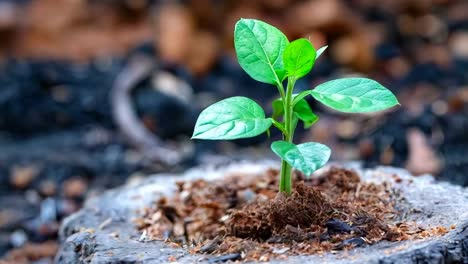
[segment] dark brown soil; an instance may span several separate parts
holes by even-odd
[[[266,261],[271,258],[295,254],[309,254],[335,250],[347,249],[384,240],[395,241],[428,236],[447,232],[444,229],[425,230],[412,223],[397,222],[402,212],[397,212],[395,204],[404,202],[396,190],[385,184],[363,183],[354,171],[345,169],[332,168],[317,179],[307,180],[300,175],[295,175],[295,191],[289,196],[277,193],[278,170],[270,170],[256,177],[247,177],[243,175],[227,175],[224,180],[209,182],[202,180],[178,183],[179,191],[172,197],[159,200],[154,208],[144,208],[143,217],[136,220],[138,227],[151,239],[162,239],[188,248],[194,253],[226,254],[239,253],[242,259]]]

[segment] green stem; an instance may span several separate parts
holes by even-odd
[[[272,118],[271,117],[272,123],[273,125],[279,129],[282,133],[284,135],[288,133],[284,127],[281,123]]]
[[[292,185],[290,177],[292,169],[291,167],[286,161],[282,160],[281,165],[281,169],[280,174],[281,172],[280,178],[280,182],[279,189],[280,193],[283,193],[290,194],[292,189]]]
[[[283,100],[285,100],[285,93],[283,85],[281,82],[278,82],[276,86],[277,86],[279,92],[282,99]]]
[[[283,140],[292,143],[294,134],[295,126],[293,119],[293,112],[292,95],[294,87],[296,80],[292,77],[288,78],[288,83],[286,93],[284,100],[284,114],[283,118],[284,122],[284,127],[287,133],[283,133]],[[288,194],[290,194],[292,190],[292,180],[291,176],[292,168],[286,161],[282,160],[280,176],[280,182],[279,191]]]

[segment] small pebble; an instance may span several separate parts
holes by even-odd
[[[57,207],[55,199],[51,198],[47,198],[42,201],[40,209],[40,218],[42,222],[56,221],[57,217]]]
[[[82,197],[86,191],[88,186],[87,182],[84,179],[80,178],[73,178],[66,180],[63,184],[63,190],[65,197],[70,198],[75,198]]]
[[[237,193],[238,199],[243,202],[250,202],[254,200],[256,196],[256,193],[252,190],[249,188],[238,192]]]
[[[13,247],[19,247],[23,245],[28,241],[28,237],[24,230],[22,230],[21,229],[13,232],[10,237],[10,242]]]
[[[10,178],[10,182],[15,188],[22,189],[27,188],[37,176],[39,171],[36,167],[32,166],[27,166],[23,167],[14,167],[11,169]]]
[[[57,188],[56,183],[50,180],[44,180],[39,184],[39,188],[38,189],[40,194],[47,197],[53,196],[56,194]]]

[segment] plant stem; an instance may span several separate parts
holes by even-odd
[[[292,77],[288,78],[288,83],[286,93],[284,100],[284,114],[283,119],[284,123],[284,127],[287,133],[283,133],[283,140],[287,142],[292,143],[294,134],[295,126],[293,118],[294,118],[293,113],[292,95],[294,87],[296,80]],[[292,180],[291,176],[292,168],[286,161],[282,160],[280,176],[280,180],[279,191],[283,193],[290,194],[292,190]]]
[[[282,99],[283,101],[285,98],[285,93],[283,85],[281,82],[278,82],[277,85],[276,85]]]
[[[283,135],[287,134],[287,132],[282,124],[275,120],[276,119],[271,118],[272,124],[276,127],[281,131]]]

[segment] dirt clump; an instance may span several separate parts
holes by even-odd
[[[247,205],[243,210],[237,210],[231,215],[228,223],[229,229],[228,235],[244,238],[250,238],[260,240],[268,240],[273,234],[277,237],[292,237],[298,235],[299,232],[296,227],[304,229],[314,225],[321,225],[327,220],[328,216],[333,210],[332,206],[321,193],[310,187],[305,186],[303,183],[299,183],[292,195],[288,196],[281,194],[277,195],[273,200],[264,201]]]
[[[277,170],[270,170],[255,177],[247,177],[243,175],[228,175],[222,180],[209,182],[202,180],[178,183],[179,190],[174,196],[157,201],[153,208],[144,208],[141,218],[134,220],[137,225],[146,235],[147,239],[163,239],[187,247],[191,253],[206,253],[218,255],[240,254],[242,260],[258,260],[265,261],[274,257],[287,255],[320,253],[332,250],[338,250],[371,244],[384,240],[395,241],[409,239],[424,235],[426,231],[412,223],[405,223],[397,220],[402,213],[397,210],[396,203],[404,203],[398,192],[385,183],[381,184],[362,182],[358,174],[350,169],[332,168],[320,176],[309,180],[298,174],[294,175],[294,192],[290,195],[278,194],[277,189],[279,175]]]

